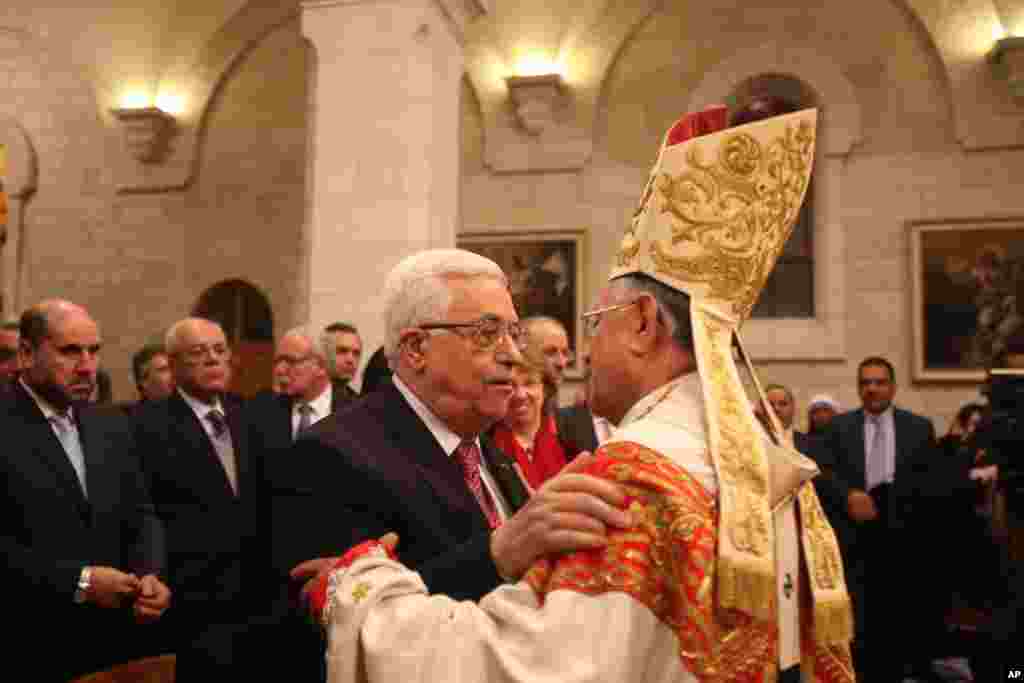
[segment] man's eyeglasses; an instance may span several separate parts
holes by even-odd
[[[293,368],[305,362],[313,359],[314,355],[309,355],[294,357],[296,356],[278,355],[280,356],[275,356],[273,361],[274,365],[283,364],[289,368]]]
[[[498,345],[505,335],[509,336],[518,349],[522,350],[526,346],[527,336],[525,330],[518,321],[508,321],[497,317],[487,316],[476,321],[464,323],[427,323],[419,325],[420,330],[448,330],[471,329],[470,335],[476,346],[481,350],[488,350]]]
[[[581,318],[584,324],[584,331],[587,336],[591,337],[596,334],[602,315],[606,313],[627,308],[639,302],[637,299],[629,302],[607,306],[593,310],[583,314]]]
[[[189,364],[197,364],[201,362],[208,356],[214,359],[231,357],[231,349],[225,344],[220,344],[208,345],[202,344],[190,347],[179,352],[179,353]]]

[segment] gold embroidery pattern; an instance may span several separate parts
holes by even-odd
[[[802,499],[801,512],[801,520],[805,534],[809,537],[809,542],[804,545],[813,549],[812,572],[812,579],[820,589],[835,590],[842,581],[842,564],[835,537],[813,488],[808,486],[800,494]]]
[[[802,120],[797,126],[787,125],[784,134],[771,141],[765,148],[747,132],[728,135],[719,147],[717,163],[703,161],[699,142],[687,148],[688,171],[676,177],[661,172],[656,181],[661,213],[668,214],[671,222],[671,246],[652,239],[649,252],[657,271],[673,279],[707,284],[710,298],[730,307],[740,321],[748,316],[791,232],[810,178],[815,136],[814,125]],[[672,248],[683,242],[699,246],[699,253],[689,256],[673,253]],[[629,263],[624,242],[620,260]]]
[[[848,645],[822,645],[814,641],[812,633],[814,628],[808,624],[806,609],[801,620],[803,626],[802,631],[801,649],[802,655],[802,669],[813,673],[812,679],[816,683],[854,683],[856,677],[851,652]]]
[[[367,598],[372,587],[370,583],[364,581],[356,584],[353,588],[352,593],[352,597],[355,603],[358,603]]]
[[[553,590],[571,590],[588,594],[624,592],[646,605],[658,618],[676,632],[682,664],[701,680],[730,681],[761,681],[767,668],[776,667],[777,627],[734,611],[715,610],[716,525],[717,511],[713,497],[685,471],[658,454],[635,443],[617,442],[598,449],[599,460],[588,472],[623,484],[641,521],[635,528],[609,532],[609,545],[602,551],[580,552],[561,557],[555,562],[537,562],[525,577],[541,600]]]
[[[767,502],[768,486],[766,459],[762,443],[746,418],[745,407],[730,374],[731,359],[725,356],[731,352],[731,329],[702,315],[710,342],[707,352],[711,391],[716,393],[711,404],[719,407],[718,429],[719,433],[718,458],[724,484],[721,495],[735,497],[731,502],[738,517],[728,530],[732,544],[739,550],[764,558],[771,547],[769,506]]]

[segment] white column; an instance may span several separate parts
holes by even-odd
[[[422,249],[454,246],[458,211],[460,87],[463,70],[462,30],[466,22],[485,11],[480,0],[307,0],[302,7],[302,30],[315,49],[315,70],[311,92],[308,240],[308,320],[318,329],[337,319],[357,324],[364,338],[364,361],[383,341],[381,285],[387,273],[401,258]]]

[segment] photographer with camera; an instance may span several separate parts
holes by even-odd
[[[991,412],[979,429],[975,447],[984,453],[982,467],[972,469],[972,478],[982,482],[990,481],[992,488],[991,536],[996,541],[998,569],[992,601],[996,608],[982,630],[981,650],[971,662],[976,681],[1005,680],[1008,666],[1020,666],[1020,617],[1024,607],[1024,481],[1024,328],[1020,328],[1007,342],[1006,350],[996,361],[990,371],[987,390]]]

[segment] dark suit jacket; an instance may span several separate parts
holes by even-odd
[[[130,424],[125,418],[84,405],[76,406],[75,413],[84,454],[88,495],[87,499],[63,447],[32,397],[18,384],[0,406],[0,430],[6,443],[0,450],[0,478],[3,494],[0,498],[0,551],[4,555],[0,572],[6,591],[7,610],[18,618],[18,626],[7,635],[10,651],[32,664],[34,676],[40,674],[36,667],[53,666],[53,675],[59,676],[106,664],[98,653],[125,629],[131,629],[131,610],[109,610],[74,604],[73,597],[83,566],[108,566],[139,575],[160,572],[164,563],[161,531],[135,458]],[[52,641],[45,636],[57,625],[69,637],[61,639],[59,658],[53,656]],[[48,643],[45,657],[28,657],[40,643]]]
[[[911,600],[910,594],[922,586],[922,582],[900,572],[915,565],[915,559],[934,552],[934,514],[940,510],[947,491],[944,467],[938,466],[934,430],[930,420],[901,409],[894,410],[895,450],[895,475],[892,485],[882,485],[870,492],[881,517],[873,522],[856,522],[847,513],[847,500],[850,489],[866,489],[866,456],[864,440],[864,411],[859,409],[835,417],[816,446],[815,457],[823,473],[816,482],[824,506],[836,532],[843,555],[848,587],[854,602],[856,623],[860,633],[864,633],[866,586],[872,583],[872,604],[885,605],[887,591],[902,591],[904,604]],[[881,608],[873,608],[872,614],[882,614]],[[872,629],[881,626],[881,620],[875,620]],[[920,610],[915,607],[906,610],[920,614]]]
[[[354,407],[318,422],[294,445],[290,460],[303,463],[302,467],[267,468],[273,492],[273,535],[275,564],[282,573],[301,560],[338,554],[355,544],[393,530],[400,535],[399,555],[405,564],[420,572],[431,591],[445,593],[457,599],[478,599],[501,583],[490,555],[488,525],[457,464],[443,450],[394,385],[390,383],[364,398]],[[526,492],[514,469],[512,461],[482,438],[482,453],[507,502],[516,510],[526,501]]]
[[[593,414],[586,405],[579,404],[559,409],[555,415],[559,440],[566,451],[567,461],[574,458],[581,452],[586,451],[593,452],[598,448],[598,441],[593,422]]]
[[[361,396],[347,382],[343,382],[336,380],[331,380],[332,392],[332,398],[331,413],[337,412],[340,408],[357,400]]]
[[[136,417],[136,436],[140,457],[156,509],[167,530],[168,576],[175,599],[172,609],[179,624],[239,618],[238,605],[244,602],[242,562],[250,540],[257,535],[254,519],[244,504],[251,492],[258,492],[262,478],[259,463],[250,457],[240,402],[230,396],[222,398],[235,455],[239,490],[236,496],[210,439],[190,406],[176,391],[168,398],[141,406]]]

